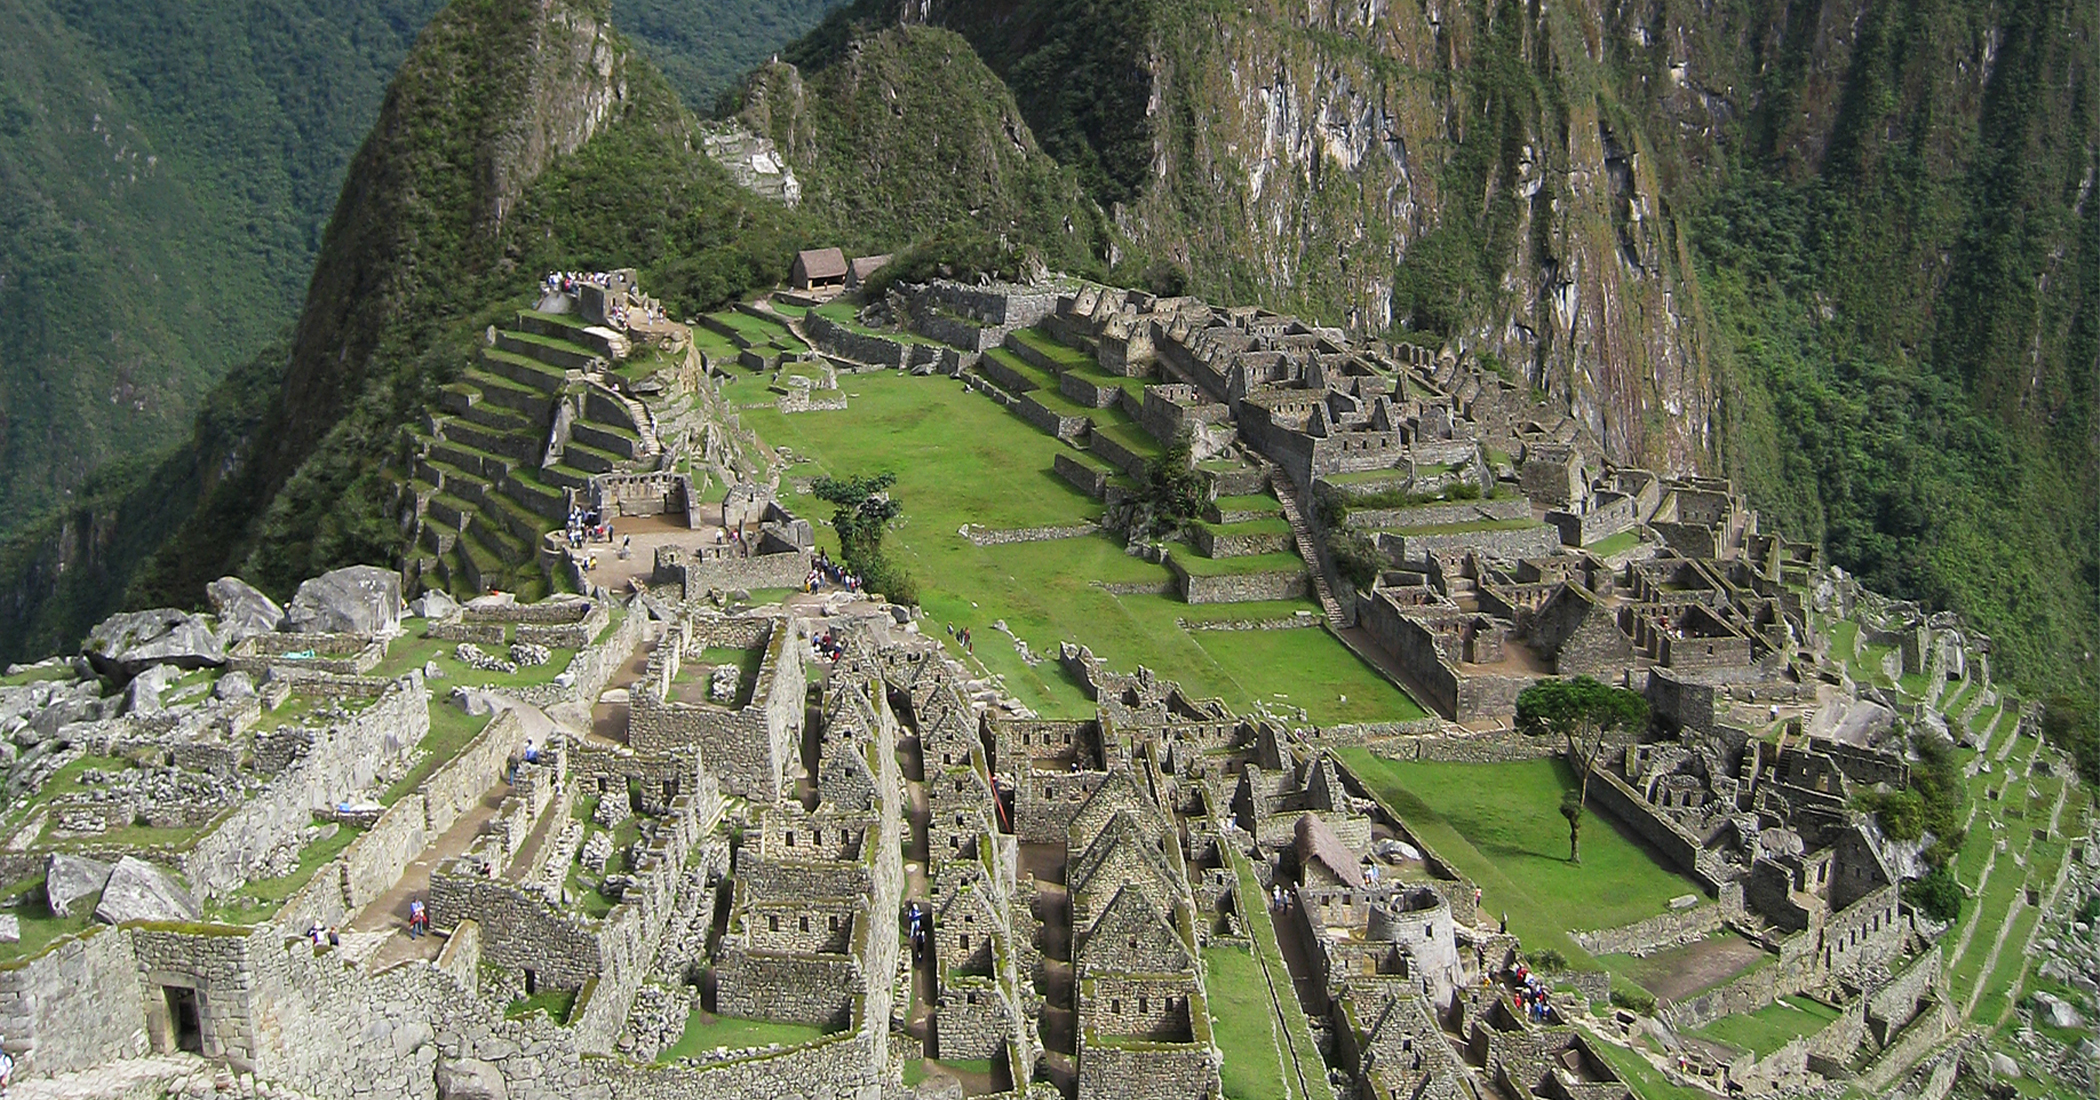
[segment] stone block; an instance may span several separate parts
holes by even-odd
[[[222,646],[230,648],[252,636],[274,632],[284,619],[283,609],[265,594],[238,578],[227,576],[210,583],[205,591],[218,621],[217,638]]]
[[[111,925],[135,921],[193,921],[202,915],[198,905],[165,871],[134,857],[125,856],[112,871],[93,916]]]
[[[96,860],[54,852],[46,861],[46,893],[53,916],[66,917],[73,915],[79,905],[101,893],[111,877],[112,865]]]

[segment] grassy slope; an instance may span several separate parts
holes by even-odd
[[[1567,862],[1567,824],[1557,811],[1562,793],[1573,786],[1572,772],[1559,760],[1489,765],[1397,762],[1374,757],[1365,749],[1346,749],[1342,756],[1359,777],[1424,840],[1476,881],[1483,890],[1483,912],[1508,915],[1510,929],[1531,949],[1558,948],[1572,960],[1588,960],[1567,930],[1615,927],[1663,913],[1670,898],[1700,891],[1693,881],[1665,869],[1636,841],[1595,810],[1584,819],[1581,865]]]
[[[782,415],[748,387],[739,397],[753,402],[740,415],[770,445],[785,445],[810,463],[791,472],[797,478],[895,471],[905,517],[886,545],[902,552],[920,583],[924,605],[940,638],[945,624],[973,627],[976,655],[1021,698],[1044,713],[1081,713],[1089,704],[1052,661],[1030,668],[989,624],[1001,619],[1037,653],[1053,655],[1062,640],[1082,642],[1120,669],[1145,664],[1200,696],[1215,694],[1242,708],[1256,698],[1305,706],[1316,721],[1401,720],[1422,715],[1419,708],[1320,629],[1256,632],[1186,631],[1177,620],[1210,612],[1164,596],[1113,596],[1092,582],[1166,584],[1167,570],[1128,555],[1109,537],[977,548],[956,532],[965,523],[997,528],[1079,523],[1099,517],[1099,506],[1051,472],[1052,457],[1065,445],[947,379],[878,374],[845,379],[849,410]],[[835,550],[827,506],[805,495],[791,505],[820,525],[823,540]]]

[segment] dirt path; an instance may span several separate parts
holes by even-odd
[[[411,862],[395,885],[387,892],[366,905],[349,921],[348,929],[354,932],[394,931],[394,937],[372,957],[369,969],[374,972],[410,958],[435,959],[444,941],[435,935],[411,940],[406,931],[410,900],[427,897],[431,873],[438,864],[465,852],[511,791],[508,783],[500,783],[485,792],[480,800]]]

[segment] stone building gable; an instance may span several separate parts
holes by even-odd
[[[1158,815],[1151,801],[1138,787],[1128,771],[1116,770],[1110,772],[1082,805],[1071,822],[1071,836],[1089,844],[1118,813],[1130,817],[1130,826],[1140,830],[1146,839],[1157,841],[1165,834],[1165,825]]]
[[[1327,811],[1346,810],[1349,806],[1347,791],[1338,773],[1332,758],[1324,754],[1314,761],[1308,770],[1304,785],[1304,808]]]
[[[1083,970],[1099,969],[1143,973],[1179,973],[1194,970],[1194,956],[1182,940],[1170,916],[1163,913],[1145,892],[1130,884],[1118,890],[1079,947],[1076,961]]]
[[[1107,900],[1118,887],[1135,883],[1142,889],[1164,895],[1177,894],[1179,884],[1166,862],[1162,851],[1140,835],[1126,814],[1119,813],[1068,871],[1069,888],[1074,900],[1075,922],[1084,906],[1083,894]]]
[[[1562,676],[1583,674],[1607,675],[1634,663],[1633,641],[1620,629],[1611,611],[1599,604],[1590,592],[1578,585],[1568,584],[1561,587],[1536,613],[1532,628],[1532,642],[1554,661],[1555,671]]]
[[[1834,838],[1828,904],[1833,912],[1842,911],[1864,896],[1895,883],[1895,877],[1885,862],[1880,851],[1857,824],[1844,829]]]
[[[988,884],[981,875],[960,882],[949,892],[934,921],[936,947],[944,970],[990,975],[994,962],[994,943],[1006,930],[1006,918],[993,902]]]
[[[1360,889],[1365,886],[1365,878],[1357,856],[1317,814],[1305,813],[1299,817],[1294,828],[1296,852],[1299,860],[1301,879],[1306,885],[1330,886],[1337,885]]]
[[[848,740],[827,742],[819,773],[819,793],[822,800],[837,809],[855,811],[873,809],[878,787],[877,779],[866,758],[863,744]]]
[[[948,767],[969,764],[981,751],[981,744],[966,710],[943,709],[928,723],[922,716],[920,724],[922,754],[929,767]]]

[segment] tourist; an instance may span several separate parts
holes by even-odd
[[[429,931],[429,920],[427,908],[421,899],[412,899],[409,908],[408,930],[411,939],[419,938]]]
[[[308,937],[315,948],[319,948],[324,944],[325,930],[322,924],[317,919],[311,926],[308,933]]]
[[[535,764],[539,762],[539,752],[533,740],[529,738],[525,744],[524,753],[524,759],[526,763],[533,763]]]
[[[0,1096],[4,1096],[11,1085],[14,1066],[14,1059],[4,1050],[4,1040],[0,1040]]]
[[[1500,934],[1507,934],[1508,920],[1506,911],[1504,911],[1501,916],[1499,930]]]

